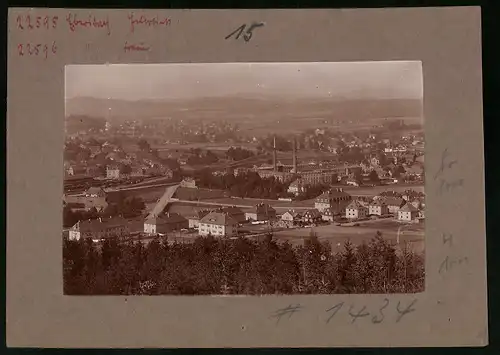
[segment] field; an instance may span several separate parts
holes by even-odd
[[[294,201],[284,201],[264,199],[248,198],[244,198],[230,197],[228,198],[220,198],[210,199],[209,203],[215,203],[246,206],[252,207],[260,203],[266,203],[274,207],[290,208],[299,207],[303,207],[314,208],[314,200]]]
[[[397,241],[398,230],[400,226],[399,239],[400,245],[404,245],[407,241],[415,251],[424,251],[424,236],[425,224],[421,223],[417,225],[403,224],[393,220],[379,220],[374,222],[370,221],[364,225],[360,222],[360,226],[348,226],[326,225],[313,227],[312,232],[316,234],[320,241],[327,241],[336,248],[340,248],[346,240],[350,240],[354,245],[359,245],[364,242],[368,242],[376,235],[377,231],[381,231],[383,238],[393,242]],[[311,232],[311,228],[299,228],[275,232],[276,239],[287,240],[293,244],[302,242],[303,238],[309,236]]]

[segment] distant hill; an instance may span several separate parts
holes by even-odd
[[[363,121],[375,118],[403,117],[422,117],[422,101],[411,99],[385,99],[381,100],[363,99],[356,100],[339,98],[333,99],[311,99],[307,98],[293,99],[285,99],[269,97],[247,97],[239,95],[228,97],[211,97],[189,100],[148,100],[130,101],[111,99],[101,99],[86,97],[71,98],[66,101],[66,116],[74,116],[109,117],[111,121],[120,121],[130,119],[141,119],[159,117],[169,117],[183,119],[199,118],[210,120],[250,119],[263,122],[273,120],[290,118],[295,119],[303,118],[348,119]]]

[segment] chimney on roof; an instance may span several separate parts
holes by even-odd
[[[276,173],[277,170],[277,160],[276,143],[276,136],[274,136],[273,139],[273,168]]]
[[[294,173],[298,173],[297,158],[297,146],[296,139],[294,136],[293,141],[293,171]]]

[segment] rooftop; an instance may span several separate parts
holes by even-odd
[[[219,212],[210,212],[200,220],[200,223],[204,223],[209,224],[226,226],[233,225],[237,224],[237,223],[232,217],[225,213]]]

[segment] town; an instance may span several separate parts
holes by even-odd
[[[71,241],[87,237],[99,244],[108,236],[119,236],[147,242],[158,237],[190,243],[198,235],[258,238],[269,234],[280,240],[298,243],[313,234],[338,245],[347,238],[358,243],[378,232],[397,243],[400,237],[422,249],[425,214],[424,171],[424,142],[422,130],[416,125],[407,125],[403,120],[393,119],[365,130],[347,132],[325,126],[288,135],[279,133],[256,136],[245,134],[245,130],[225,122],[214,122],[204,125],[197,121],[172,123],[168,120],[139,120],[114,126],[104,119],[88,118],[69,121],[67,126],[64,169],[64,233]]]

